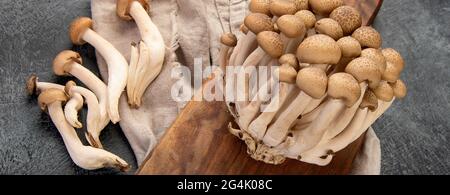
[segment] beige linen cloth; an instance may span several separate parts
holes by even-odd
[[[204,67],[216,64],[220,46],[218,39],[222,33],[231,31],[239,35],[239,27],[247,13],[248,0],[152,0],[150,16],[163,35],[167,48],[165,62],[161,73],[146,91],[142,107],[138,109],[131,109],[128,105],[124,94],[121,99],[119,108],[121,117],[120,125],[132,148],[136,157],[138,164],[141,164],[145,157],[155,146],[166,130],[176,118],[184,103],[174,101],[171,96],[171,87],[177,80],[171,78],[172,69],[182,64],[193,70],[194,58],[202,58]],[[131,42],[140,42],[140,34],[134,22],[127,22],[120,19],[116,16],[115,9],[116,0],[92,0],[91,5],[95,31],[109,41],[129,60],[130,57]],[[356,159],[353,174],[379,174],[381,154],[379,140],[371,128],[366,138],[363,149]],[[107,81],[107,66],[101,56],[97,54],[98,65],[103,78]]]

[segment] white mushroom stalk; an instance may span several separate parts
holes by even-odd
[[[128,73],[128,62],[118,50],[109,42],[95,32],[91,29],[93,24],[92,20],[86,17],[82,17],[73,21],[70,26],[70,36],[73,43],[78,45],[82,45],[88,43],[95,47],[96,51],[98,51],[107,63],[108,67],[108,74],[107,97],[107,111],[112,122],[116,123],[120,121],[119,108],[118,110],[119,99],[124,90],[126,86],[127,79]]]
[[[134,77],[133,82],[128,82],[127,90],[131,90],[132,92],[128,93],[128,100],[132,107],[140,107],[142,103],[142,98],[147,88],[159,74],[161,72],[164,61],[166,47],[165,46],[164,40],[157,26],[152,21],[148,13],[150,6],[147,0],[117,0],[117,12],[118,16],[125,20],[130,20],[134,19],[140,32],[142,38],[139,61],[136,68],[129,71],[133,74],[128,77]]]
[[[68,81],[65,87],[65,91],[71,98],[75,94],[81,94],[86,100],[88,108],[87,121],[87,129],[86,138],[91,146],[98,148],[103,148],[99,138],[100,134],[102,130],[101,125],[102,120],[100,112],[100,106],[97,98],[94,93],[85,88],[77,86],[74,81]]]
[[[230,53],[237,44],[237,39],[235,35],[231,33],[226,33],[221,36],[220,41],[222,45],[219,56],[219,67],[223,70],[229,65]]]
[[[90,170],[94,170],[102,168],[114,168],[123,171],[128,171],[130,167],[128,163],[119,157],[107,151],[89,146],[84,146],[78,137],[74,129],[66,120],[63,113],[62,104],[69,99],[63,91],[55,89],[48,89],[40,94],[38,98],[39,104],[42,110],[46,110],[62,137],[65,145],[71,158],[75,164],[84,169]]]

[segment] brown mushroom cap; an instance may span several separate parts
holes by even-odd
[[[343,37],[343,31],[339,23],[332,19],[328,18],[325,18],[321,19],[315,23],[315,29],[317,33],[323,34],[327,35],[336,40],[338,40]]]
[[[297,6],[294,0],[271,0],[270,3],[270,10],[273,15],[279,17],[287,14],[292,15],[296,13],[297,11]]]
[[[264,14],[256,13],[252,13],[245,18],[244,23],[247,28],[255,34],[258,34],[263,31],[274,31],[274,23],[273,23],[271,18],[268,16]]]
[[[237,44],[237,38],[234,34],[230,33],[226,33],[222,35],[220,39],[221,43],[225,45],[226,46],[231,47],[235,47]]]
[[[63,103],[67,101],[69,99],[65,92],[61,90],[55,89],[48,89],[44,91],[38,96],[38,103],[41,109],[41,110],[46,111],[47,109],[47,105],[49,105],[53,103],[58,101]]]
[[[70,38],[73,44],[78,45],[82,45],[86,43],[82,38],[83,35],[87,29],[91,29],[93,25],[93,21],[90,18],[86,17],[80,17],[76,19],[70,24],[69,30],[70,34]]]
[[[276,23],[278,27],[278,28],[286,37],[290,38],[294,38],[302,36],[306,33],[306,28],[304,22],[298,17],[294,15],[284,15],[279,18],[278,19]]]
[[[352,37],[359,41],[362,47],[366,47],[373,48],[377,49],[381,47],[382,43],[382,38],[378,31],[377,32],[374,28],[367,26],[362,26],[354,31],[352,35]]]
[[[295,69],[295,70],[299,70],[299,63],[295,55],[293,54],[285,54],[281,56],[278,61],[279,61],[279,64],[285,64],[289,65]]]
[[[70,95],[68,96],[73,96],[72,92],[71,94],[71,89],[76,86],[78,85],[73,81],[68,81],[65,86],[64,90],[66,94]]]
[[[280,35],[277,33],[270,31],[263,31],[257,35],[257,41],[260,47],[270,56],[274,58],[279,58],[282,54],[283,56],[284,48],[284,44],[282,39]]]
[[[327,16],[335,9],[339,7],[344,5],[344,4],[343,0],[309,0],[309,3],[312,9],[315,13],[323,16]]]
[[[375,111],[378,107],[378,99],[374,92],[371,90],[366,90],[366,91],[364,95],[363,99],[359,107],[362,109],[367,108],[371,111]]]
[[[361,89],[359,84],[357,80],[351,75],[347,73],[338,73],[331,75],[328,81],[328,95],[333,98],[336,99],[342,99],[347,107],[352,107],[359,99],[361,95]]]
[[[402,72],[402,69],[399,68],[399,66],[391,62],[387,62],[387,65],[385,71],[382,76],[382,79],[387,81],[391,83],[394,83],[399,79]]]
[[[394,92],[395,97],[401,99],[405,97],[407,93],[407,88],[405,84],[402,80],[396,80],[398,81],[392,84],[390,84]]]
[[[335,40],[328,36],[320,34],[314,35],[307,38],[300,44],[297,50],[297,57],[301,63],[318,64],[330,64],[330,65],[338,63],[341,57],[341,50],[339,46]]]
[[[385,102],[389,102],[393,100],[394,96],[394,91],[390,84],[389,83],[385,81],[381,81],[378,87],[375,89],[373,91],[378,98],[379,99]]]
[[[347,36],[348,37],[344,37],[338,40],[337,43],[341,49],[342,53],[342,56],[346,58],[353,58],[357,57],[361,55],[361,51],[362,49],[360,43],[355,39],[353,37]]]
[[[36,94],[37,90],[37,86],[38,78],[36,75],[37,74],[31,74],[27,80],[26,85],[27,94],[30,95]]]
[[[387,64],[386,65],[386,60],[382,53],[380,49],[369,48],[365,48],[361,53],[361,57],[365,57],[370,59],[377,63],[378,66],[380,70],[380,73],[384,74]]]
[[[61,76],[68,76],[71,69],[71,65],[74,61],[75,62],[79,64],[82,64],[82,59],[79,53],[69,50],[64,50],[57,55],[53,61],[53,70],[56,75]]]
[[[298,17],[304,22],[306,28],[310,29],[313,28],[316,22],[316,17],[311,11],[307,10],[301,10],[294,14]]]
[[[325,72],[322,70],[318,68],[312,67],[307,67],[301,70],[300,70],[297,76],[297,80],[296,82],[298,87],[304,92],[308,95],[315,99],[317,99],[321,98],[325,95],[327,88],[328,82],[328,78]]]
[[[350,6],[342,6],[337,8],[330,14],[330,18],[331,18],[338,22],[342,28],[344,35],[350,35],[357,29],[361,27],[362,23],[362,18],[358,10]]]
[[[294,2],[296,6],[297,10],[308,10],[309,8],[309,1],[307,0],[294,0]]]
[[[149,5],[148,0],[117,0],[116,8],[116,12],[117,14],[121,19],[129,21],[133,19],[129,13],[130,11],[130,7],[132,2],[137,1],[141,4],[144,9],[148,12],[150,8],[150,3]]]
[[[381,80],[381,73],[377,64],[372,60],[368,58],[363,57],[359,57],[351,61],[347,66],[345,70],[345,72],[346,72],[352,75],[361,83],[367,81],[370,88],[372,89],[377,88]]]
[[[395,50],[391,48],[386,48],[382,50],[382,54],[385,58],[387,62],[390,62],[396,65],[402,70],[404,69],[405,65],[405,63],[400,53]]]
[[[270,8],[270,0],[251,0],[249,4],[249,10],[253,13],[259,13],[264,14],[269,16],[271,15]]]
[[[249,30],[245,25],[244,22],[242,25],[241,23],[240,30],[242,33],[247,34]]]
[[[297,71],[291,66],[287,64],[282,64],[279,68],[275,70],[275,75],[278,77],[279,81],[287,83],[295,84],[296,82],[297,75]]]

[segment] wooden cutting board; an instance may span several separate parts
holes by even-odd
[[[233,119],[226,106],[225,102],[206,102],[190,101],[174,123],[168,130],[160,142],[143,163],[136,174],[237,174],[300,174],[304,175],[331,174],[348,174],[352,167],[352,163],[364,141],[364,135],[345,149],[336,154],[332,162],[327,167],[321,167],[293,160],[287,160],[281,165],[270,165],[260,162],[254,160],[248,156],[244,142],[235,137],[228,132],[228,125]],[[351,5],[360,10],[363,18],[363,24],[367,25],[371,24],[382,4],[382,0],[345,0],[347,5]]]

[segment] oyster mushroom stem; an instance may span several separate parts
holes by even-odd
[[[331,99],[327,101],[318,118],[314,120],[308,128],[304,130],[294,132],[294,138],[295,142],[288,146],[287,151],[287,155],[291,158],[297,158],[301,153],[310,149],[319,143],[331,122],[335,120],[346,108],[351,107],[357,102],[361,95],[361,89],[357,80],[351,75],[347,73],[337,73],[329,77],[328,84],[328,95]]]
[[[103,168],[115,168],[123,171],[127,171],[130,169],[130,165],[125,161],[119,157],[107,151],[89,146],[84,146],[76,133],[74,128],[65,120],[62,108],[62,104],[69,99],[63,91],[55,89],[49,89],[44,91],[39,95],[38,100],[40,106],[42,110],[46,110],[61,135],[69,154],[74,163],[83,169],[92,170]]]
[[[97,98],[94,93],[85,88],[77,86],[74,81],[68,81],[65,87],[65,91],[70,97],[75,93],[81,94],[86,100],[88,108],[87,121],[87,132],[86,137],[90,145],[96,148],[103,148],[99,138],[100,133],[103,129],[100,129],[101,121],[100,107]]]
[[[56,75],[62,76],[66,76],[70,75],[75,77],[88,87],[97,97],[99,102],[100,108],[100,113],[102,120],[101,126],[98,128],[102,129],[106,127],[110,121],[109,116],[106,110],[107,108],[108,95],[107,94],[107,86],[99,78],[86,68],[82,66],[82,58],[77,52],[66,50],[59,53],[55,58],[53,62],[53,70]]]
[[[120,117],[118,107],[119,99],[124,90],[126,86],[127,79],[128,73],[128,62],[118,50],[109,42],[95,32],[91,29],[93,24],[92,20],[86,17],[82,17],[73,21],[70,26],[70,36],[73,43],[77,45],[82,45],[87,42],[95,47],[96,51],[98,51],[105,60],[108,66],[108,73],[107,98],[107,105],[106,109],[112,122],[116,123],[120,121]]]
[[[139,43],[145,45],[148,49],[148,53],[143,53],[141,50],[140,57],[146,54],[145,58],[150,58],[145,64],[139,64],[134,75],[128,75],[135,78],[135,83],[130,87],[134,88],[133,97],[128,97],[129,101],[131,99],[134,106],[140,107],[142,103],[142,98],[147,88],[159,74],[161,72],[164,61],[165,53],[165,45],[164,40],[157,26],[152,21],[147,11],[148,11],[150,6],[147,0],[117,0],[117,13],[119,17],[125,20],[130,20],[134,19],[140,32],[143,42]]]
[[[288,133],[289,129],[295,121],[304,111],[309,104],[315,101],[321,101],[321,98],[325,95],[327,87],[328,78],[326,74],[323,70],[316,68],[313,67],[300,70],[297,76],[297,84],[301,91],[283,112],[276,118],[274,123],[270,125],[262,141],[269,146],[275,146],[279,145],[283,141],[284,141]]]

